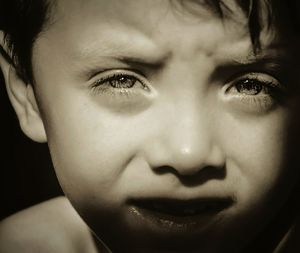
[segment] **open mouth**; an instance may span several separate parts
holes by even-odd
[[[150,221],[150,223],[169,229],[176,230],[185,228],[186,229],[191,229],[194,227],[198,228],[217,220],[218,214],[232,206],[234,202],[232,198],[210,198],[204,199],[184,200],[157,198],[159,199],[144,199],[132,200],[130,203],[134,214],[146,221]]]
[[[199,215],[204,214],[215,213],[224,210],[232,204],[232,199],[203,199],[186,201],[169,199],[148,199],[146,200],[142,200],[134,201],[135,206],[155,212],[163,214],[170,216],[181,217],[186,217]]]

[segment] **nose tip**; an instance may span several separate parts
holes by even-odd
[[[200,161],[201,157],[200,159],[201,154],[197,154],[189,147],[183,147],[177,151],[170,162],[169,166],[171,165],[179,174],[185,176],[189,176],[195,174],[197,174],[202,167],[204,167],[203,161]]]
[[[167,108],[169,113],[165,113],[161,118],[159,126],[153,130],[152,134],[143,144],[142,150],[145,152],[150,166],[157,171],[160,168],[172,168],[172,171],[176,171],[176,175],[189,176],[193,175],[206,168],[210,167],[219,168],[223,168],[225,164],[225,156],[222,149],[222,139],[218,128],[212,123],[216,116],[206,105],[200,106],[198,97],[191,96],[187,99],[183,98],[179,99],[178,103],[174,104]]]
[[[172,168],[172,171],[181,176],[191,176],[197,174],[205,168],[209,167],[220,168],[224,168],[225,160],[223,154],[219,148],[215,147],[209,149],[205,149],[201,148],[202,146],[194,147],[196,146],[184,145],[182,144],[179,148],[178,144],[176,148],[174,145],[172,149],[165,149],[156,147],[156,149],[152,149],[150,157],[148,155],[148,161],[150,165],[154,170],[158,172],[162,168]]]
[[[211,149],[213,150],[206,150],[209,152],[202,151],[185,146],[178,150],[177,154],[173,157],[172,161],[169,161],[170,165],[177,171],[177,173],[183,176],[190,176],[194,175],[198,173],[205,168],[209,167],[220,168],[224,167],[224,160],[221,152],[216,148]]]

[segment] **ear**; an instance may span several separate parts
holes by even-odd
[[[7,93],[9,97],[11,103],[16,113],[19,120],[20,126],[25,135],[26,135],[34,141],[42,143],[47,141],[45,130],[41,115],[39,110],[34,91],[32,84],[24,82],[17,73],[16,69],[8,59],[11,55],[9,50],[6,45],[4,39],[4,33],[0,30],[0,44],[6,55],[0,54],[0,67],[2,71],[6,87]]]

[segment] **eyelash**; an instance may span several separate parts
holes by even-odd
[[[285,88],[278,80],[269,74],[257,72],[252,72],[241,75],[224,85],[226,99],[237,105],[237,107],[243,110],[253,112],[264,112],[268,111],[278,104],[282,102],[286,93]],[[115,96],[119,96],[130,99],[133,96],[144,94],[140,92],[150,92],[150,85],[145,77],[136,71],[132,70],[109,70],[99,73],[101,77],[94,81],[91,87],[93,92],[97,94],[107,94],[113,97]]]
[[[98,78],[92,85],[92,91],[98,93],[109,93],[112,95],[124,95],[128,96],[132,94],[136,93],[138,88],[134,88],[139,82],[140,86],[139,89],[146,91],[149,91],[149,86],[146,80],[142,75],[135,72],[131,70],[113,70],[111,71],[106,71],[100,74],[105,74],[105,76]],[[131,82],[129,85],[123,80]],[[123,85],[119,82],[124,82]]]
[[[253,110],[264,111],[270,110],[274,106],[282,101],[286,92],[285,93],[285,88],[277,79],[270,75],[263,73],[255,72],[253,73],[248,73],[237,78],[225,85],[225,94],[228,95],[228,99],[233,100],[244,105],[245,109]],[[251,88],[247,91],[247,88]],[[244,88],[244,92],[242,91]]]

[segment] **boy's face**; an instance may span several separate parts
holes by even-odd
[[[253,57],[247,26],[247,21],[237,6],[233,6],[232,19],[221,20],[207,7],[189,1],[182,7],[176,1],[128,0],[58,0],[52,24],[36,41],[33,51],[33,68],[36,85],[36,92],[55,168],[62,187],[76,209],[95,232],[114,252],[156,252],[232,252],[255,234],[277,211],[293,183],[281,189],[277,196],[276,191],[290,172],[285,166],[283,154],[286,147],[287,131],[290,115],[288,83],[284,82],[284,68],[278,64],[285,53],[282,47],[269,45],[268,35],[262,41],[264,49],[258,58]]]

